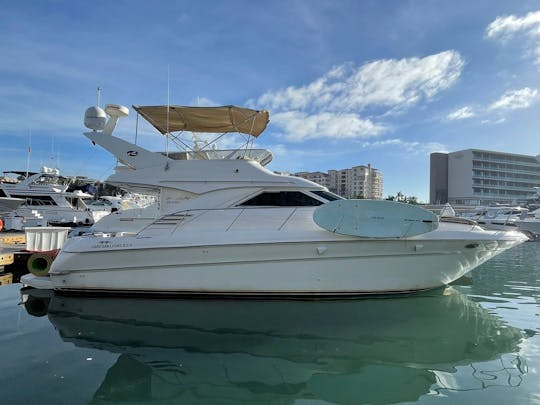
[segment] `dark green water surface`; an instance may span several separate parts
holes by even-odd
[[[526,243],[491,260],[451,287],[414,295],[331,301],[260,301],[53,297],[22,297],[19,284],[0,287],[0,404],[143,404],[147,403],[174,404],[198,403],[205,404],[387,404],[391,403],[540,404],[540,243]]]

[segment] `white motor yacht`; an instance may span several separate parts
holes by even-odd
[[[160,193],[156,216],[125,232],[119,220],[112,232],[95,232],[68,239],[53,264],[50,273],[50,286],[62,292],[104,292],[229,295],[234,296],[330,296],[408,292],[438,287],[452,282],[492,257],[525,241],[526,237],[521,232],[486,231],[474,223],[440,220],[431,212],[410,205],[385,201],[344,200],[317,184],[301,178],[276,174],[262,166],[272,158],[268,151],[253,153],[244,148],[210,157],[212,150],[198,149],[184,153],[184,159],[176,160],[162,153],[152,152],[112,135],[118,119],[129,114],[126,107],[109,105],[105,111],[95,107],[88,109],[84,124],[93,130],[84,136],[110,152],[122,163],[106,182],[130,191],[151,191]],[[163,134],[178,131],[212,132],[216,133],[239,132],[249,135],[248,144],[264,131],[269,113],[230,106],[221,107],[133,106],[136,110]],[[29,276],[22,283],[33,285]]]
[[[6,229],[21,230],[29,226],[64,225],[91,225],[94,219],[83,201],[93,196],[80,190],[68,191],[71,179],[60,175],[59,170],[54,168],[42,167],[40,173],[14,172],[7,172],[18,176],[18,182],[0,182],[0,196],[21,199],[23,203],[3,217]]]

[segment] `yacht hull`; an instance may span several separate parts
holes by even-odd
[[[439,287],[454,281],[493,256],[522,242],[521,238],[502,240],[360,240],[209,245],[144,248],[136,246],[134,238],[116,238],[115,243],[83,252],[62,252],[54,262],[50,275],[54,288],[61,291],[105,292],[232,295],[325,296],[395,293],[421,290]]]

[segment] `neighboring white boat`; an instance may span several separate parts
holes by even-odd
[[[120,209],[120,197],[106,196],[102,196],[88,201],[87,200],[86,205],[92,216],[93,222],[96,223],[104,217]]]
[[[92,213],[94,223],[96,223],[109,214],[131,210],[139,210],[155,203],[155,199],[154,196],[131,195],[132,194],[124,196],[101,196],[85,203],[86,205]]]
[[[504,206],[495,206],[491,207],[482,207],[466,218],[474,220],[480,225],[486,229],[495,230],[514,230],[518,229],[517,225],[517,221],[526,217],[529,209],[517,206],[512,207]]]
[[[115,212],[130,209],[143,208],[155,202],[155,199],[151,199],[150,196],[134,196],[130,195],[124,196],[110,196],[104,195],[85,203],[90,210]]]
[[[84,134],[93,142],[111,152],[122,164],[106,182],[131,191],[149,190],[159,193],[158,215],[132,233],[124,231],[119,220],[115,232],[96,232],[68,239],[53,264],[50,274],[51,286],[60,291],[77,291],[285,296],[347,295],[406,292],[438,287],[454,281],[490,258],[527,240],[521,232],[489,232],[474,224],[440,221],[429,211],[386,201],[338,202],[340,198],[316,183],[297,177],[278,175],[264,168],[260,162],[269,162],[270,152],[248,154],[242,149],[211,159],[204,150],[193,151],[196,159],[175,160],[161,153],[149,151],[112,135],[116,122],[128,113],[127,107],[106,106],[109,119],[105,125],[105,112],[96,108],[88,109],[84,124],[95,130]],[[229,107],[160,107],[135,107],[137,111],[164,134],[166,129],[222,133],[236,131],[259,136],[268,121],[268,112]]]
[[[19,175],[19,182],[0,182],[0,192],[3,196],[21,199],[25,202],[4,217],[5,229],[21,230],[28,226],[65,225],[91,225],[94,219],[83,201],[92,197],[92,195],[81,191],[67,191],[72,179],[60,175],[58,169],[43,167],[39,173],[28,173],[28,177],[25,172],[8,172]]]
[[[530,213],[528,208],[517,206],[495,206],[482,208],[478,210],[474,219],[482,226],[487,229],[504,230],[513,230],[517,229],[523,232],[531,238],[538,240],[538,235],[540,235],[540,210],[536,210]]]
[[[525,232],[529,232],[537,238],[540,233],[540,209],[537,209],[529,213],[524,218],[523,216],[515,221],[515,223],[520,230]]]

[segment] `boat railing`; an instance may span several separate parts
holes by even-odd
[[[461,217],[446,217],[442,216],[444,217],[439,217],[439,222],[454,223],[470,225],[476,226],[474,225],[479,225],[478,222],[473,220]]]

